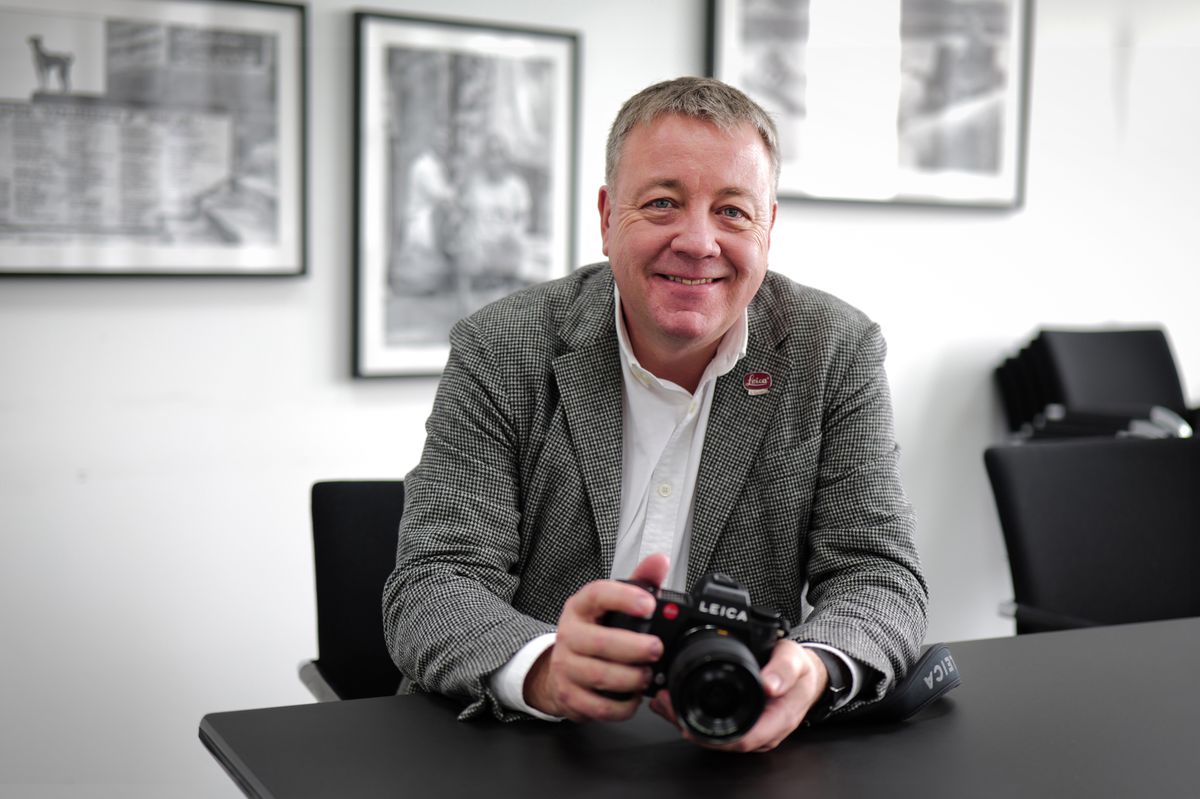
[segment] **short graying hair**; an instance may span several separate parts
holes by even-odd
[[[749,122],[761,136],[770,158],[773,197],[777,188],[780,170],[780,160],[777,129],[769,114],[740,90],[713,78],[682,77],[652,85],[627,100],[621,108],[610,130],[607,142],[605,182],[612,187],[624,143],[638,125],[652,122],[664,115],[675,114],[712,123],[723,131],[730,132]]]

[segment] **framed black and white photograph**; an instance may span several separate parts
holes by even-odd
[[[772,114],[779,128],[782,163],[779,196],[803,199],[1016,208],[1023,202],[1032,0],[869,0],[851,3],[834,0],[710,0],[710,74],[744,90]]]
[[[235,0],[0,0],[0,275],[299,275],[306,271],[305,210],[306,6]]]
[[[361,377],[439,374],[445,363],[452,323],[489,302],[527,286],[568,273],[573,253],[578,37],[572,33],[360,12],[356,17],[356,205],[354,374]]]

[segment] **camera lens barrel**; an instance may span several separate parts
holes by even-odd
[[[677,717],[697,737],[710,742],[726,743],[736,739],[749,730],[761,715],[765,702],[758,664],[748,646],[719,628],[705,627],[690,632],[678,650],[667,674],[667,685]]]

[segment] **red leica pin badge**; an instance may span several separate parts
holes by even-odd
[[[743,378],[743,385],[750,396],[766,394],[770,390],[772,383],[772,379],[769,373],[762,372],[746,373]]]

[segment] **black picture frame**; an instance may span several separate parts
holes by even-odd
[[[53,276],[298,276],[307,273],[307,5],[259,0],[0,0],[0,253],[0,276],[38,277]]]
[[[440,375],[448,354],[448,333],[453,323],[489,301],[531,284],[569,273],[574,255],[574,233],[580,36],[577,32],[364,11],[355,13],[355,200],[353,373],[356,378]]]
[[[771,113],[779,128],[783,165],[778,194],[783,199],[1016,209],[1024,203],[1033,14],[1033,0],[887,0],[868,5],[827,0],[708,0],[708,73],[742,89]]]

